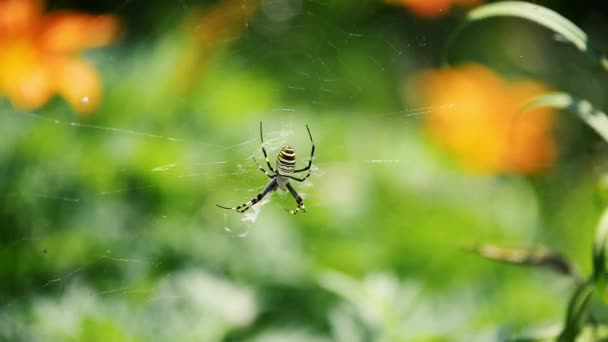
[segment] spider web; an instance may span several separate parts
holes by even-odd
[[[154,112],[155,101],[140,100],[142,109],[125,102],[126,108],[137,108],[132,117],[77,121],[69,111],[17,112],[4,101],[0,109],[0,155],[3,161],[0,198],[10,211],[29,218],[11,222],[10,234],[2,238],[0,254],[15,262],[8,274],[13,278],[0,296],[0,340],[46,340],[87,338],[82,326],[108,331],[128,332],[144,340],[193,339],[213,341],[224,339],[231,330],[249,327],[261,314],[263,306],[254,286],[237,278],[287,286],[305,281],[310,274],[312,252],[303,247],[303,226],[316,220],[309,215],[327,215],[346,231],[365,207],[371,184],[386,179],[423,197],[470,208],[484,207],[504,227],[522,226],[517,234],[528,236],[524,229],[537,221],[536,203],[524,184],[515,192],[495,181],[479,181],[444,173],[416,132],[417,119],[434,108],[403,108],[398,94],[391,93],[376,106],[375,79],[389,79],[397,85],[403,80],[391,73],[411,68],[407,54],[417,52],[417,60],[431,64],[433,59],[425,55],[437,43],[425,24],[414,19],[404,24],[416,31],[413,35],[385,30],[370,31],[368,27],[328,22],[329,5],[314,0],[264,1],[262,24],[246,23],[255,34],[232,37],[240,43],[223,51],[225,59],[235,58],[240,61],[227,67],[246,74],[259,62],[294,63],[292,75],[280,79],[280,101],[262,110],[243,107],[238,114],[242,117],[223,126],[211,120],[205,122],[217,131],[202,137],[174,122],[166,129],[161,121],[146,124],[146,111]],[[267,196],[243,215],[214,205],[239,206],[257,195],[268,181],[250,157],[266,166],[260,147],[258,121],[264,122],[264,141],[272,165],[280,149],[289,143],[297,152],[298,167],[304,166],[310,155],[310,142],[305,128],[308,123],[317,148],[310,179],[293,185],[303,198],[308,212],[293,216],[284,212],[296,206],[289,192],[278,191]],[[303,16],[323,23],[305,48],[292,52],[284,42],[303,34],[290,20]],[[90,56],[109,72],[109,79],[120,80],[121,59],[126,57],[118,51],[105,58],[102,52]],[[358,65],[373,79],[343,85],[350,64]],[[378,48],[382,51],[348,63],[338,51]],[[197,6],[182,0],[166,16],[185,18]],[[118,3],[111,12],[144,9],[146,3],[132,0]],[[325,340],[322,334],[299,331],[271,336],[303,336],[302,340]],[[130,162],[146,149],[158,151],[136,168]],[[395,8],[379,16],[397,25],[402,19]],[[516,220],[501,213],[508,205],[522,213]],[[97,155],[112,155],[104,160],[91,160],[85,148]],[[218,114],[194,112],[181,115],[213,117]],[[143,55],[161,52],[143,44]],[[75,184],[79,188],[66,190],[57,184]],[[20,165],[20,176],[13,174],[12,163]],[[150,36],[149,46],[163,41]],[[44,135],[57,137],[57,141],[44,141]],[[152,87],[141,81],[132,87]],[[34,157],[20,161],[22,152]],[[174,203],[162,202],[160,198],[172,198]],[[177,103],[197,100],[176,98]],[[501,202],[500,210],[488,203]],[[369,134],[379,128],[385,134]],[[298,69],[298,62],[309,65]],[[196,121],[194,128],[205,127]]]

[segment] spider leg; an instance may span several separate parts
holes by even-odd
[[[286,187],[294,198],[296,200],[297,206],[295,210],[290,210],[289,212],[294,215],[298,213],[299,211],[306,212],[306,210],[303,201],[301,197],[291,185],[289,182],[286,182]]]
[[[281,176],[285,177],[295,180],[299,182],[302,182],[306,180],[310,175],[310,173],[309,173],[303,178],[299,178],[294,176],[288,175],[283,175]]]
[[[312,147],[311,148],[311,153],[307,166],[303,168],[294,170],[293,173],[298,173],[306,171],[308,171],[304,178],[301,179],[293,177],[288,177],[301,182],[308,178],[310,176],[312,163],[314,156],[315,151],[315,147],[313,139],[308,126],[307,124],[306,126],[308,132]]]
[[[260,122],[260,135],[262,151],[264,155],[266,163],[269,168],[271,172],[276,173],[276,172],[273,168],[269,160],[268,155],[265,149],[264,145],[262,129],[262,122]]]
[[[270,174],[259,164],[255,158],[255,157],[251,156],[252,159],[256,164],[260,170],[270,178],[274,178],[275,176]]]
[[[277,179],[273,178],[258,195],[249,201],[241,205],[234,207],[227,207],[216,204],[217,206],[224,209],[235,210],[240,213],[244,213],[246,211],[258,202],[262,200],[267,194],[277,189]]]

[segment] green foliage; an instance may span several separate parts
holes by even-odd
[[[595,316],[591,303],[595,295],[599,298],[603,307],[608,301],[606,290],[606,240],[608,236],[608,208],[601,217],[593,244],[592,272],[588,279],[581,280],[576,272],[572,271],[571,263],[558,254],[542,249],[516,250],[487,245],[471,248],[473,252],[490,259],[514,264],[546,268],[576,279],[577,286],[570,298],[566,312],[566,318],[560,333],[556,337],[557,341],[592,340],[604,335],[595,333],[593,337],[584,336],[584,332],[602,325],[603,321]],[[597,52],[590,47],[587,36],[580,28],[554,11],[538,5],[519,1],[505,1],[478,7],[468,13],[466,23],[499,16],[508,16],[519,17],[539,24],[548,28],[582,51],[596,58]],[[545,106],[573,112],[608,143],[608,118],[604,112],[595,108],[589,101],[580,99],[568,93],[556,93],[543,95],[527,104],[522,110],[522,116],[532,109]],[[603,68],[607,69],[607,59],[600,55],[599,60]],[[530,340],[540,340],[545,338],[534,337]]]
[[[575,172],[570,166],[581,161],[563,158],[540,186],[538,178],[474,176],[456,167],[426,139],[420,121],[428,110],[403,105],[403,81],[420,69],[441,59],[446,37],[453,32],[453,17],[423,24],[402,9],[379,2],[333,1],[327,6],[318,1],[302,1],[300,14],[288,23],[273,23],[261,14],[198,70],[189,89],[180,89],[174,75],[185,50],[192,47],[181,25],[160,25],[172,21],[182,22],[195,4],[186,2],[171,6],[126,1],[117,6],[126,6],[126,23],[143,25],[118,46],[91,55],[106,83],[103,107],[91,118],[78,118],[59,100],[39,112],[20,112],[0,102],[0,341],[449,341],[494,340],[526,334],[531,327],[549,325],[553,337],[593,336],[588,321],[606,314],[594,294],[605,292],[605,224],[601,225],[592,267],[588,261],[595,219],[596,174],[606,160],[604,154],[580,150],[588,157]],[[310,182],[295,185],[305,198],[308,213],[290,216],[283,209],[295,206],[288,194],[276,193],[261,208],[253,223],[214,204],[240,204],[255,195],[267,180],[248,157],[261,155],[256,123],[263,120],[271,159],[287,143],[294,145],[300,163],[308,157],[309,143],[304,124],[309,124],[318,149]],[[534,273],[491,263],[462,252],[462,247],[488,241],[499,244],[549,247],[523,260],[553,270],[551,262],[564,261],[582,274],[592,274],[590,282],[549,272]],[[489,4],[469,12],[466,22],[504,15],[523,17],[551,28],[584,51],[589,51],[587,36],[559,15],[540,6],[509,1]],[[571,110],[608,140],[604,114],[571,94],[554,93],[530,104]],[[497,50],[491,55],[498,61],[505,42],[497,41],[491,46],[471,38],[475,51]],[[159,35],[149,36],[139,14],[157,19]],[[578,146],[595,142],[585,133]],[[543,58],[553,58],[551,51],[538,49]]]

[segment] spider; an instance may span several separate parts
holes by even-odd
[[[260,135],[262,151],[269,169],[270,173],[265,170],[257,161],[253,156],[251,157],[261,171],[271,179],[260,193],[255,197],[249,201],[241,205],[234,207],[217,206],[224,209],[235,210],[240,213],[243,213],[260,201],[268,194],[278,189],[288,190],[295,200],[297,204],[296,210],[288,210],[292,214],[296,215],[299,211],[306,212],[305,206],[301,197],[292,186],[289,181],[291,179],[301,182],[305,181],[311,174],[311,168],[315,150],[315,146],[308,125],[306,126],[311,143],[311,154],[307,166],[296,170],[296,155],[294,149],[290,146],[283,147],[279,153],[276,162],[276,170],[272,167],[265,149],[262,130],[262,122],[260,122]],[[302,178],[295,177],[293,174],[299,173],[307,171],[307,174]]]

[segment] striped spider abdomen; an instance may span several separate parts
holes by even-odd
[[[276,166],[280,174],[290,174],[294,172],[296,164],[296,157],[295,150],[290,146],[285,146],[280,151],[276,161]]]

